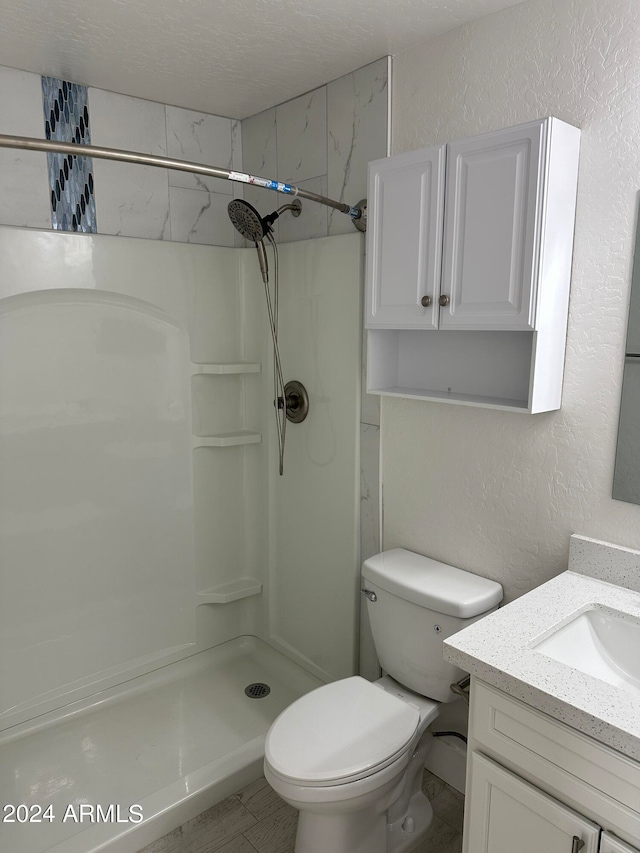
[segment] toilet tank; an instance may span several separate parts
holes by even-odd
[[[398,682],[420,694],[441,702],[449,702],[456,698],[448,686],[463,677],[466,673],[444,660],[442,641],[496,608],[504,596],[501,584],[398,547],[366,559],[362,568],[363,588],[376,596],[367,596],[367,607],[375,646],[382,668]]]

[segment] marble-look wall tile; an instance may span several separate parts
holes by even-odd
[[[276,108],[271,108],[242,121],[242,146],[244,171],[264,177],[276,177],[277,167]]]
[[[231,197],[229,195],[171,186],[169,189],[171,233],[173,241],[233,247],[235,243],[235,230],[227,214],[227,206]]]
[[[242,121],[242,136],[243,170],[247,173],[269,178],[276,178],[278,169],[277,156],[277,137],[276,108],[272,108]],[[275,193],[248,185],[243,185],[243,198],[257,209],[264,215],[279,205],[280,197]],[[274,232],[276,239],[281,240],[277,221],[274,226]],[[268,206],[273,203],[273,208]]]
[[[240,172],[245,171],[243,164],[242,135],[242,122],[239,120],[232,120],[231,129],[232,161],[232,170]],[[234,199],[239,199],[244,198],[244,186],[241,182],[230,182],[232,190],[232,195]],[[242,236],[234,228],[234,247],[238,248],[242,248],[246,246],[246,242]]]
[[[171,239],[169,216],[169,188],[167,171],[159,168],[118,163],[94,159],[94,172],[97,221],[100,233],[115,234],[156,239]],[[164,105],[97,89],[89,88],[89,104],[92,126],[92,140],[95,145],[126,149],[167,156],[165,109]]]
[[[367,195],[367,162],[387,156],[388,78],[387,57],[379,60],[327,84],[328,166],[328,195],[353,206]],[[329,211],[329,234],[351,233],[353,225],[348,217],[334,210]]]
[[[279,231],[278,230],[279,239],[285,242],[289,242],[323,237],[327,236],[328,219],[327,215],[328,207],[301,198],[302,207],[301,216],[295,217],[288,211],[283,213],[278,221]],[[327,194],[327,179],[324,175],[317,178],[298,182],[297,186],[308,191],[323,195]],[[279,194],[273,201],[274,206],[280,206],[292,200],[284,195]]]
[[[266,177],[273,177],[303,187],[309,186],[308,181],[324,179],[323,194],[354,205],[367,195],[367,162],[387,156],[388,114],[388,57],[383,58],[313,91],[243,121],[243,167],[246,172]],[[301,221],[290,229],[282,223],[277,236],[282,241],[329,234],[352,233],[353,225],[348,217],[326,207],[327,230],[323,232],[316,227],[322,217],[314,212],[314,226],[305,231]],[[265,209],[264,191],[245,186],[244,198],[260,210]],[[315,207],[314,202],[308,202],[307,208]]]
[[[232,169],[232,123],[230,119],[174,107],[166,106],[166,117],[167,152],[169,157],[227,169]],[[175,171],[170,171],[169,176],[169,186],[233,195],[233,182],[227,180]]]
[[[242,171],[242,124],[240,120],[233,119],[231,122],[231,168],[237,171]],[[239,186],[236,182],[232,182],[231,187],[235,188]]]
[[[46,154],[8,149],[0,149],[0,173],[2,177],[2,191],[0,195],[0,224],[41,228],[51,228],[51,220],[47,160]],[[0,133],[44,138],[44,124],[41,79],[39,75],[0,66]]]
[[[296,184],[302,181],[327,174],[327,98],[326,85],[307,94],[276,107],[278,180]]]
[[[169,172],[169,187],[171,239],[175,241],[234,247],[243,247],[244,241],[232,226],[227,213],[227,206],[231,198],[242,197],[242,183],[179,172]],[[235,120],[167,106],[166,115],[167,146],[168,156],[242,172],[242,146],[241,123]]]

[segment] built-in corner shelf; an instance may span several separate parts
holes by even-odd
[[[232,362],[200,363],[191,363],[191,376],[236,376],[240,379],[247,374],[257,374],[261,372],[261,362],[254,362],[236,361]],[[192,445],[193,449],[204,447],[231,447],[240,445],[257,444],[261,442],[261,434],[252,430],[238,429],[232,431],[216,433],[205,436],[193,436]]]
[[[220,375],[261,373],[261,363],[257,362],[220,362],[218,363],[211,363],[203,364],[191,363],[191,371],[192,375]]]
[[[261,434],[256,432],[245,430],[239,430],[237,431],[220,433],[210,436],[202,437],[194,436],[192,445],[194,449],[201,447],[227,447],[241,445],[261,443]]]
[[[197,593],[197,604],[226,604],[244,598],[260,594],[262,591],[262,583],[254,578],[248,577],[244,577],[239,579],[218,585],[208,590],[201,591]]]

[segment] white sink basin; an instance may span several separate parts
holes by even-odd
[[[611,609],[590,608],[585,610],[534,647],[536,651],[635,695],[640,695],[640,623]]]

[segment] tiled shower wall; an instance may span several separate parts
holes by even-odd
[[[106,234],[230,246],[236,245],[235,232],[226,214],[227,203],[234,193],[241,195],[241,187],[231,182],[197,177],[156,168],[93,160],[96,232]],[[241,170],[240,122],[125,96],[89,87],[87,94],[91,144],[167,156]],[[46,154],[0,149],[3,191],[0,195],[0,224],[45,228],[53,227]],[[41,138],[45,136],[42,83],[39,75],[0,66],[0,132]]]
[[[92,144],[194,161],[274,178],[353,204],[366,196],[366,162],[386,156],[388,125],[388,59],[384,58],[302,96],[242,121],[201,113],[92,88],[86,89]],[[225,210],[230,197],[243,195],[264,213],[286,202],[286,196],[228,181],[143,166],[93,160],[97,233],[228,246],[240,245]],[[3,191],[0,195],[0,224],[50,228],[52,212],[45,154],[0,149]],[[0,133],[38,137],[45,137],[42,79],[39,75],[0,66]],[[282,217],[277,238],[283,242],[351,232],[354,228],[347,216],[308,201],[300,218]]]
[[[367,162],[387,156],[388,110],[388,61],[385,57],[306,94],[242,121],[243,151],[243,167],[248,172],[268,177],[277,175],[278,179],[355,206],[367,193]],[[280,241],[298,240],[352,232],[354,227],[348,217],[332,209],[303,200],[303,214],[297,219],[285,215],[278,223]],[[282,197],[271,199],[256,187],[246,187],[244,198],[266,213],[270,205],[277,207]]]
[[[386,57],[297,98],[240,121],[156,103],[93,88],[86,89],[91,144],[167,156],[275,178],[354,205],[366,196],[367,162],[388,154],[390,60]],[[94,159],[92,165],[96,232],[106,234],[224,246],[244,245],[227,217],[226,208],[230,198],[243,196],[264,215],[287,201],[283,195],[232,182],[154,168]],[[52,227],[51,191],[45,154],[0,148],[0,224],[48,229]],[[361,433],[361,552],[364,559],[380,550],[378,471],[379,447],[379,399],[363,393]],[[42,138],[46,135],[41,76],[0,66],[0,133]],[[277,224],[277,240],[284,242],[353,232],[349,217],[303,199],[303,213],[297,220],[285,214]],[[375,660],[371,655],[371,642],[364,639],[363,674],[375,675]]]

